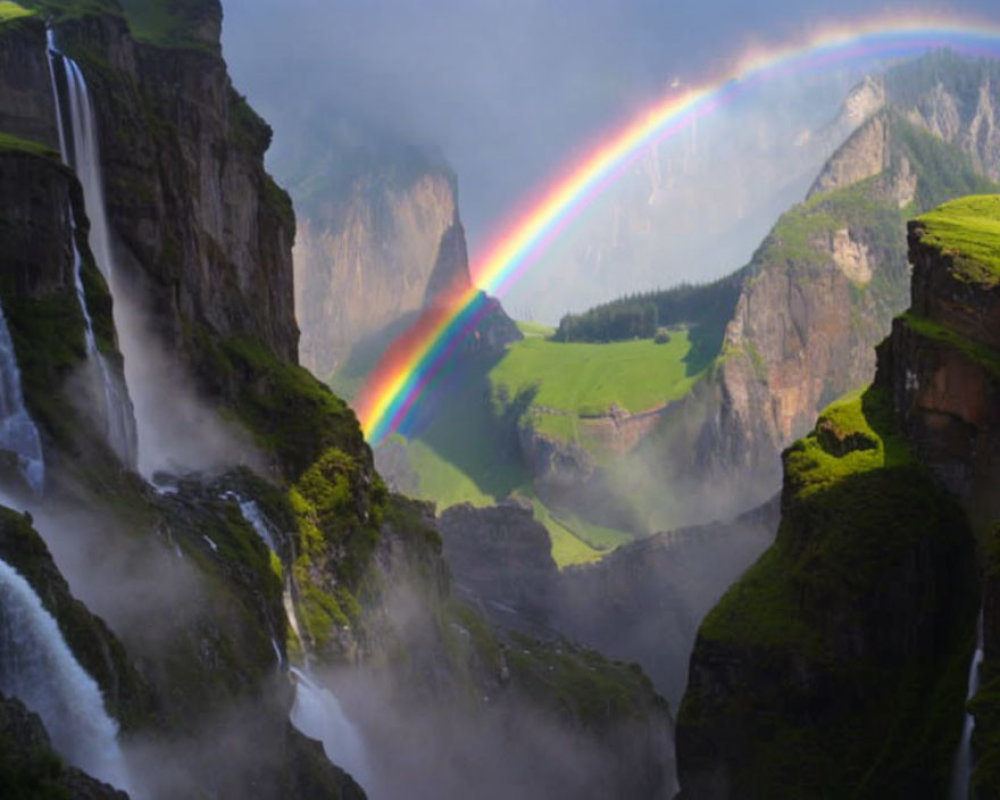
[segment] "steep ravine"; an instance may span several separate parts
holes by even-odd
[[[862,394],[853,394],[824,410],[811,434],[785,450],[781,524],[776,542],[709,614],[698,633],[688,685],[678,720],[678,753],[684,797],[802,797],[822,793],[858,797],[940,797],[946,794],[959,733],[980,595],[973,524],[991,553],[990,521],[996,519],[998,328],[996,247],[1000,197],[975,197],[950,203],[910,224],[909,249],[913,271],[911,309],[894,321],[891,336],[877,349],[878,367],[874,384]],[[984,689],[972,706],[984,728],[973,734],[980,767],[973,778],[976,796],[992,796],[993,696]],[[996,624],[991,605],[993,567],[987,567],[985,639],[991,641]]]
[[[363,790],[288,722],[293,693],[287,668],[312,653],[314,669],[372,682],[372,702],[408,704],[429,715],[446,707],[461,733],[485,719],[500,736],[481,745],[522,768],[494,773],[496,797],[512,792],[509,776],[544,776],[531,789],[541,799],[552,786],[575,785],[578,796],[668,797],[673,783],[670,714],[641,671],[569,643],[548,643],[497,629],[452,596],[437,533],[426,509],[386,492],[352,411],[296,362],[291,296],[291,206],[262,168],[268,130],[231,88],[218,52],[219,5],[213,0],[176,4],[175,28],[151,29],[132,4],[98,0],[83,9],[57,1],[42,3],[53,15],[56,38],[85,74],[97,109],[109,216],[124,285],[111,292],[92,262],[85,236],[88,218],[79,183],[57,157],[44,25],[36,15],[0,25],[0,111],[0,215],[0,291],[23,381],[25,404],[38,426],[48,472],[44,496],[25,487],[9,452],[0,461],[1,501],[31,514],[3,513],[6,551],[55,617],[63,640],[104,691],[106,709],[122,728],[119,742],[139,792],[148,797],[361,798]],[[190,433],[212,444],[216,426],[238,431],[243,446],[218,453],[212,470],[157,474],[155,487],[135,473],[109,448],[79,386],[88,355],[73,273],[72,236],[85,259],[85,289],[100,347],[128,374],[132,337],[178,353],[164,386],[130,374],[130,390],[155,390],[166,402],[144,408],[169,436]],[[0,733],[25,745],[0,752],[0,785],[18,791],[88,783],[56,762],[36,721],[5,700]],[[386,737],[383,717],[367,718],[353,707],[401,793],[414,787],[401,760],[411,742]],[[441,786],[481,779],[476,770],[461,772],[443,743],[433,755],[441,785],[427,783],[428,797],[441,797]],[[194,387],[202,410],[198,425],[183,432],[169,406],[184,383]],[[273,525],[275,550],[268,551],[235,498],[251,499]],[[144,330],[116,326],[119,302],[148,311]],[[509,735],[530,719],[545,733],[531,742]],[[300,624],[301,639],[286,619],[286,586]]]

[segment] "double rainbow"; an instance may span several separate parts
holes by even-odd
[[[763,51],[744,58],[729,73],[732,77],[666,97],[611,135],[541,193],[539,200],[526,208],[486,252],[485,256],[471,265],[472,284],[453,286],[390,346],[366,382],[355,405],[367,440],[374,446],[403,425],[431,381],[494,305],[486,294],[502,295],[540,256],[560,233],[649,146],[668,139],[751,89],[779,76],[819,70],[830,64],[865,58],[900,58],[944,46],[971,55],[1000,56],[1000,27],[995,23],[973,23],[911,16],[872,20],[847,27],[829,28],[809,39],[790,46]]]

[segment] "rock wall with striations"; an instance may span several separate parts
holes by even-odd
[[[185,10],[200,20],[189,36],[166,43],[131,32],[127,19],[111,6],[105,13],[63,14],[59,3],[37,3],[54,17],[57,46],[81,65],[96,113],[109,222],[115,239],[117,280],[138,290],[154,333],[171,347],[194,357],[193,326],[217,337],[253,337],[288,362],[297,360],[298,332],[294,317],[293,274],[290,250],[294,235],[294,217],[288,197],[263,170],[263,155],[270,142],[270,130],[232,86],[219,47],[221,8],[216,0],[205,0]],[[0,117],[9,133],[51,145],[57,142],[44,26],[39,16],[17,21],[15,35],[4,35],[1,58],[15,67],[0,73]]]
[[[421,311],[438,292],[456,281],[468,287],[468,267],[453,175],[431,168],[406,183],[392,180],[374,172],[356,178],[342,196],[332,194],[318,201],[299,224],[294,255],[296,282],[296,310],[302,331],[300,354],[302,364],[324,379],[341,366],[357,342]]]
[[[678,750],[685,797],[770,797],[831,795],[939,797],[946,792],[962,722],[966,670],[973,645],[980,584],[970,519],[979,528],[997,516],[997,364],[998,346],[996,231],[1000,202],[997,197],[973,197],[950,203],[909,225],[910,258],[914,266],[911,309],[894,321],[891,337],[878,347],[878,368],[873,386],[826,409],[811,434],[785,451],[782,520],[776,543],[724,597],[701,626],[692,659],[689,683],[679,717]],[[985,754],[995,752],[995,695],[986,692],[974,702],[983,754],[978,780],[984,792],[995,791],[996,777]],[[995,568],[987,566],[984,629],[988,652],[996,642]]]

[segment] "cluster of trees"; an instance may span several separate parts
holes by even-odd
[[[650,302],[633,302],[632,297],[602,305],[578,315],[567,315],[562,318],[555,336],[557,341],[579,341],[604,342],[653,337],[658,328],[658,314],[656,305]]]
[[[633,294],[595,307],[580,314],[569,314],[563,317],[553,338],[557,341],[609,342],[640,338],[654,338],[663,326],[684,324],[712,327],[724,326],[734,311],[743,276],[741,271],[713,283],[701,285],[683,284],[672,289]]]

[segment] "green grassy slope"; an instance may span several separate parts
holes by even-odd
[[[937,247],[943,252],[952,256],[960,276],[969,281],[993,286],[1000,283],[1000,195],[979,195],[954,200],[918,218],[917,222],[927,231],[921,236],[924,243]]]
[[[439,510],[458,503],[467,502],[477,506],[492,505],[514,494],[532,503],[536,518],[546,526],[552,540],[553,556],[559,566],[596,560],[619,543],[632,539],[629,534],[587,523],[566,510],[549,508],[534,492],[530,475],[518,456],[514,430],[513,410],[490,404],[489,363],[471,364],[461,375],[452,376],[433,399],[434,410],[409,438],[395,436],[391,446],[403,447],[409,467],[415,475],[415,484],[403,487],[408,493],[436,503]]]
[[[537,389],[532,404],[585,416],[603,415],[615,403],[633,414],[657,407],[684,394],[697,375],[686,360],[690,347],[688,332],[680,329],[664,344],[656,344],[650,339],[605,344],[589,343],[561,343],[534,338],[515,343],[489,374],[494,390],[513,397],[533,388]]]
[[[891,401],[885,388],[873,387],[825,409],[812,433],[786,451],[782,523],[775,543],[727,593],[703,622],[692,660],[694,674],[678,716],[678,747],[692,781],[697,772],[724,759],[735,785],[749,786],[746,797],[942,797],[960,725],[967,647],[975,622],[976,592],[970,531],[960,509],[913,459],[892,418]],[[720,663],[740,664],[723,678],[730,688],[717,692]],[[898,630],[921,632],[909,638]]]

